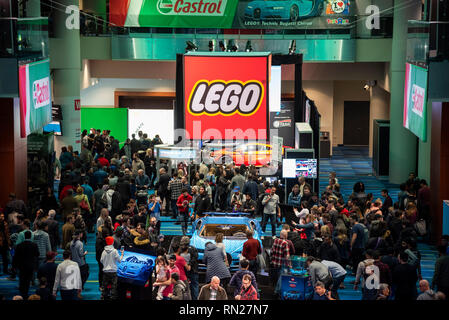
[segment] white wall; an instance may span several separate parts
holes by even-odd
[[[175,80],[144,79],[124,79],[100,78],[98,84],[89,87],[85,89],[81,90],[81,105],[84,107],[114,107],[114,91],[120,90],[121,91],[137,91],[160,92],[175,92]]]

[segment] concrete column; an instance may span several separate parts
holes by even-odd
[[[75,110],[75,100],[80,99],[80,80],[81,68],[80,45],[80,36],[79,29],[68,29],[66,26],[66,20],[70,16],[63,10],[57,10],[55,13],[55,32],[54,47],[50,48],[50,59],[54,59],[59,62],[56,69],[54,69],[53,87],[55,104],[60,104],[62,107],[63,118],[62,125],[62,131],[63,135],[59,137],[55,137],[55,148],[58,157],[62,146],[72,145],[74,149],[80,151],[80,111]],[[60,0],[60,3],[66,6],[74,5],[79,6],[78,0]]]
[[[408,130],[403,127],[403,112],[404,94],[407,32],[407,24],[408,20],[415,20],[421,17],[421,0],[396,0],[394,3],[394,18],[393,31],[392,54],[392,60],[390,65],[391,77],[390,119],[390,145],[389,176],[390,182],[398,184],[404,182],[407,178],[409,173],[416,170],[416,151],[417,137]]]
[[[370,88],[370,108],[369,141],[369,157],[372,157],[373,151],[373,120],[389,120],[390,116],[390,94],[386,91],[377,85]]]

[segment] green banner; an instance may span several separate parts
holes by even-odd
[[[407,63],[406,66],[405,82],[404,101],[404,110],[403,125],[417,136],[424,142],[427,140],[427,77],[428,73],[427,69]]]
[[[180,28],[218,28],[249,29],[297,29],[312,28],[317,29],[340,28],[348,28],[354,26],[355,12],[355,4],[348,0],[221,0],[110,0],[110,25],[130,27],[157,27]]]

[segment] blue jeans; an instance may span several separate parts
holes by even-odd
[[[191,273],[189,276],[190,283],[190,287],[191,295],[192,300],[197,300],[199,292],[199,278],[198,273]]]
[[[268,221],[269,219],[271,222],[272,232],[272,236],[275,236],[276,234],[276,214],[264,214],[262,222],[262,231],[265,232]]]
[[[188,212],[184,213],[181,213],[179,214],[181,222],[182,230],[183,235],[186,235],[187,231],[188,224],[189,214]]]
[[[78,296],[77,294],[78,290],[74,289],[72,290],[60,290],[61,298],[63,300],[78,300]]]
[[[172,214],[173,218],[177,218],[178,216],[178,212],[177,203],[176,205],[177,201],[178,200],[173,200],[172,198],[171,202],[171,206]]]
[[[334,278],[333,277],[333,282],[331,290],[332,294],[333,292],[335,296],[338,297],[338,292],[337,292],[341,284],[342,283],[343,283],[346,276],[346,275],[338,277]]]

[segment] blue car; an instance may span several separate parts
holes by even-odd
[[[225,246],[228,260],[230,263],[230,268],[231,272],[239,270],[239,261],[241,253],[243,249],[243,244],[247,241],[246,232],[248,229],[253,231],[253,238],[259,240],[262,248],[262,242],[260,238],[263,233],[262,232],[259,221],[254,218],[249,218],[246,213],[227,213],[209,212],[205,217],[196,219],[192,225],[192,235],[190,244],[197,248],[199,257],[199,269],[204,271],[207,267],[201,263],[204,255],[205,246],[207,242],[214,242],[217,233],[224,233],[224,238],[223,242]]]
[[[117,276],[128,282],[142,285],[145,284],[149,277],[154,266],[156,257],[138,253],[129,251],[125,251],[124,257],[120,263],[118,263]]]
[[[260,0],[256,0],[248,3],[244,13],[245,20],[281,21],[286,21],[295,22],[302,19],[320,16],[323,11],[324,5],[324,0],[274,0],[268,1]]]

